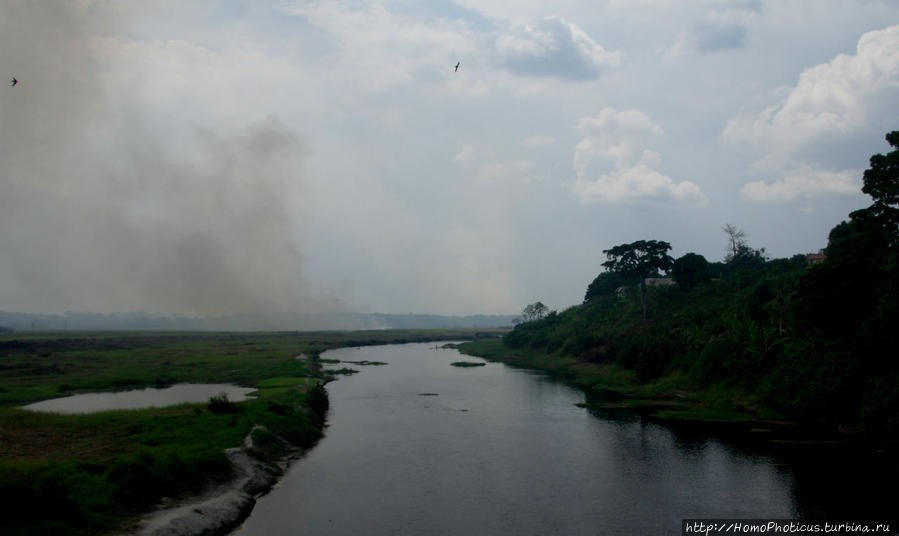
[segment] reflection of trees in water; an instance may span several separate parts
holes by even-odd
[[[636,456],[655,467],[687,460],[710,464],[721,456],[739,460],[746,466],[766,466],[770,468],[772,480],[781,482],[789,489],[794,517],[807,519],[886,520],[895,512],[895,482],[899,481],[899,469],[891,467],[887,460],[859,447],[845,444],[797,444],[770,442],[768,434],[748,435],[745,423],[711,428],[708,423],[657,424],[645,420],[635,408],[616,405],[622,397],[613,391],[585,391],[590,414],[626,432],[634,440],[616,444],[618,455],[627,457]],[[733,474],[734,486],[752,482]],[[667,462],[659,466],[660,457]],[[792,432],[780,431],[781,436]]]
[[[889,516],[896,517],[895,486],[899,471],[884,459],[869,452],[843,445],[823,445],[817,448],[813,447],[796,448],[781,453],[775,457],[780,467],[789,472],[792,477],[792,488],[798,516],[811,519],[882,520]]]

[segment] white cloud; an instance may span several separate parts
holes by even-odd
[[[560,17],[552,16],[534,22],[516,25],[497,39],[496,44],[501,64],[509,70],[519,75],[551,77],[574,80],[588,80],[597,78],[606,69],[620,64],[620,53],[608,51],[585,32],[576,25]]]
[[[799,77],[797,84],[782,101],[769,106],[758,114],[743,114],[729,121],[723,133],[725,140],[737,142],[749,142],[758,149],[776,156],[796,151],[820,138],[837,135],[850,135],[867,125],[879,110],[895,105],[895,90],[899,89],[899,25],[864,34],[859,40],[856,55],[840,54],[831,61],[805,70]]]
[[[583,118],[579,121],[578,128],[582,131],[599,131],[611,129],[622,129],[634,131],[642,131],[661,136],[664,135],[664,130],[659,125],[655,124],[649,116],[644,113],[637,110],[627,110],[619,111],[610,107],[605,107],[597,117],[587,117]]]
[[[577,145],[574,158],[574,166],[577,176],[571,190],[582,203],[596,202],[677,206],[683,208],[699,207],[708,204],[708,200],[697,184],[689,181],[677,182],[658,170],[661,165],[661,154],[648,148],[647,144],[664,138],[664,130],[645,113],[635,110],[618,111],[612,108],[606,108],[595,117],[587,117],[580,120],[578,126],[584,137]]]
[[[454,161],[462,163],[470,161],[472,157],[474,152],[474,147],[470,144],[465,144],[454,157]]]
[[[857,193],[861,186],[857,178],[861,174],[855,170],[831,171],[813,169],[807,165],[802,165],[796,169],[786,174],[783,179],[768,183],[761,181],[750,182],[744,185],[740,193],[743,198],[751,201],[774,202],[780,202],[791,201],[798,198],[812,198],[827,194],[850,194]]]
[[[607,164],[612,163],[615,167],[624,168],[641,158],[647,141],[654,141],[664,136],[664,130],[645,114],[636,110],[627,110],[619,111],[613,108],[606,107],[595,117],[586,117],[579,120],[577,129],[585,136],[577,145],[574,157],[574,166],[579,178],[583,180],[588,171],[588,167],[598,163]]]
[[[757,181],[747,183],[740,192],[744,199],[756,201],[782,201],[828,194],[857,194],[859,185],[850,172],[843,169],[822,169],[820,163],[813,166],[807,162],[828,160],[827,148],[836,143],[848,146],[867,136],[873,120],[895,113],[896,98],[899,94],[899,25],[866,33],[858,40],[856,55],[840,54],[830,61],[807,69],[801,73],[795,86],[787,90],[778,102],[755,114],[742,114],[727,122],[722,139],[735,143],[748,143],[759,153],[760,159],[754,166],[754,170],[772,174],[782,174],[783,178],[771,182]]]
[[[681,207],[695,207],[707,205],[708,200],[697,185],[688,181],[676,183],[669,177],[660,173],[647,162],[641,161],[629,168],[618,168],[591,181],[578,180],[574,186],[574,192],[582,202],[633,203],[665,205],[669,204]]]

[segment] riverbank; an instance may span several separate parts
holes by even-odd
[[[142,517],[132,528],[125,531],[122,536],[222,536],[230,533],[248,517],[254,508],[257,498],[269,492],[293,461],[299,459],[308,449],[290,444],[283,438],[273,435],[265,426],[256,426],[245,438],[243,447],[226,449],[225,453],[234,471],[234,477],[230,482],[212,487],[202,494],[185,498],[172,504],[165,503],[156,510]],[[282,454],[274,460],[254,439],[254,434],[264,437],[268,435],[283,446]],[[319,417],[324,420],[324,413]]]
[[[738,435],[742,438],[788,445],[847,445],[862,441],[860,435],[851,430],[831,430],[804,426],[761,404],[758,399],[731,385],[720,383],[701,388],[684,375],[669,374],[647,382],[640,382],[634,372],[613,364],[599,364],[529,349],[514,349],[506,347],[500,340],[466,342],[457,346],[462,353],[513,366],[546,372],[582,389],[586,396],[580,406],[601,412],[632,412],[647,420],[685,429],[702,430],[719,434]]]

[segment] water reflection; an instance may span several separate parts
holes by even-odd
[[[306,458],[297,463],[276,491],[260,500],[250,519],[237,534],[241,536],[309,534],[679,534],[683,517],[793,517],[798,513],[793,495],[793,473],[780,470],[767,454],[745,455],[715,438],[684,435],[628,414],[598,418],[593,412],[574,406],[583,399],[583,393],[533,372],[495,364],[463,370],[449,365],[461,357],[454,351],[436,351],[425,344],[343,350],[325,356],[333,359],[386,361],[390,367],[366,367],[362,373],[328,384],[332,407],[326,436]]]
[[[177,384],[166,388],[150,388],[117,392],[87,393],[43,401],[24,406],[28,410],[69,414],[88,413],[110,410],[125,409],[140,409],[152,407],[161,407],[185,403],[198,403],[208,401],[210,397],[225,393],[229,400],[237,402],[245,400],[248,394],[254,392],[253,388],[240,387],[232,384]]]

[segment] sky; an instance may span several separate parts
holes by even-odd
[[[643,239],[669,241],[673,258],[692,251],[718,262],[726,253],[725,223],[745,230],[749,245],[776,259],[825,248],[830,229],[871,200],[859,191],[870,155],[889,151],[883,135],[899,128],[899,2],[890,0],[562,0],[220,1],[0,0],[0,69],[19,84],[0,90],[0,310],[38,313],[139,311],[207,316],[262,312],[359,312],[511,315],[538,300],[557,310],[579,303],[612,246]]]

